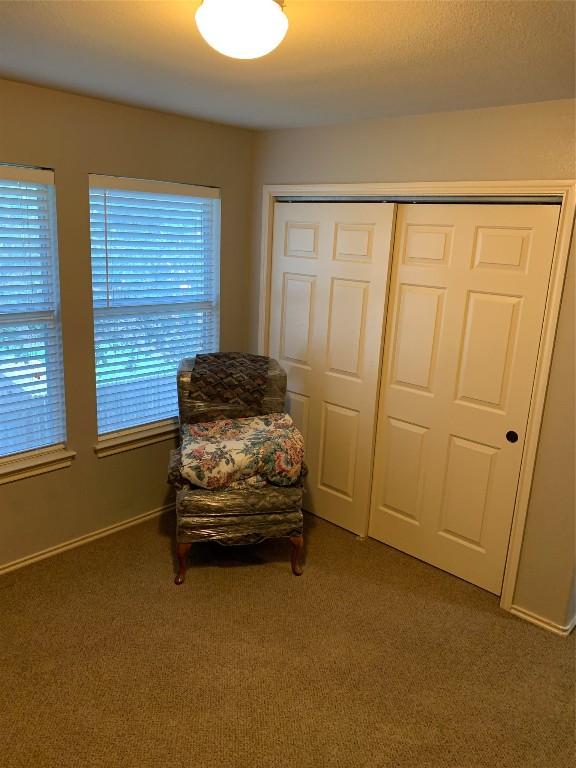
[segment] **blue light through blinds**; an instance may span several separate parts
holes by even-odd
[[[62,443],[65,439],[64,393],[55,222],[55,197],[53,185],[4,178],[0,167],[0,457]]]
[[[177,416],[176,370],[181,359],[197,353],[217,351],[219,338],[219,200],[172,193],[174,185],[170,185],[170,193],[141,191],[92,186],[90,192],[90,214],[98,425],[100,435]]]

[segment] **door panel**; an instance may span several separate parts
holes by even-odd
[[[384,481],[382,485],[381,506],[389,513],[403,517],[416,524],[420,523],[420,508],[422,485],[422,461],[428,429],[419,425],[395,419],[389,417],[387,425],[384,449],[386,456]]]
[[[298,393],[287,390],[286,402],[288,411],[291,415],[295,425],[302,435],[304,439],[305,450],[306,450],[308,441],[309,407],[309,397]]]
[[[332,278],[331,283],[328,327],[327,368],[330,373],[337,373],[347,376],[359,377],[361,372],[361,355],[364,351],[365,322],[367,301],[369,294],[369,283]]]
[[[319,486],[325,490],[345,497],[352,500],[354,495],[355,470],[359,436],[358,431],[359,411],[324,402],[323,407],[321,433],[321,443],[319,475]]]
[[[305,509],[359,534],[366,535],[368,523],[378,380],[395,205],[380,203],[280,203],[275,206],[269,345],[270,354],[280,360],[288,375],[287,407],[305,437],[309,473],[306,484]]]
[[[281,356],[295,364],[309,367],[311,355],[311,338],[313,326],[313,317],[315,293],[315,277],[285,273],[283,277],[283,285],[281,315],[281,337],[280,352]]]
[[[445,482],[441,502],[441,515],[439,532],[445,535],[454,537],[483,548],[482,535],[487,508],[489,486],[497,449],[451,435],[449,440]]]
[[[513,362],[519,315],[523,298],[491,294],[469,292],[467,296],[467,305],[464,323],[463,341],[458,376],[457,400],[462,403],[470,403],[501,411],[505,406],[508,396],[509,373]]]
[[[496,593],[500,592],[519,473],[559,213],[557,206],[416,204],[399,206],[398,210],[379,409],[370,528],[370,535]],[[515,444],[506,440],[507,430],[517,431],[519,438]]]
[[[434,373],[441,322],[443,303],[443,289],[409,285],[401,285],[393,362],[393,384],[430,392]]]

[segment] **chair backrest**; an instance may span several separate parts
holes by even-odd
[[[240,418],[285,411],[286,374],[277,361],[271,358],[246,353],[231,352],[208,354],[182,359],[177,374],[179,413],[181,425],[232,418]]]

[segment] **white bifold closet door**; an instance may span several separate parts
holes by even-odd
[[[547,294],[560,207],[547,205],[483,205],[417,204],[398,207],[381,388],[369,534],[374,537],[497,594],[501,588]]]
[[[273,260],[270,311],[269,354],[280,361],[288,376],[288,409],[305,438],[307,463],[309,468],[304,505],[306,509],[357,534],[367,535],[379,370],[395,205],[380,203],[278,203],[275,207],[273,239]]]

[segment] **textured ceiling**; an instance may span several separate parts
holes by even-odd
[[[0,0],[0,77],[27,81],[143,106],[240,125],[263,128],[330,124],[368,118],[451,110],[575,97],[575,2],[571,0],[351,0],[286,0],[285,9],[291,24],[282,46],[264,59],[240,62],[218,55],[203,42],[195,26],[194,13],[200,1],[82,0],[41,2]]]

